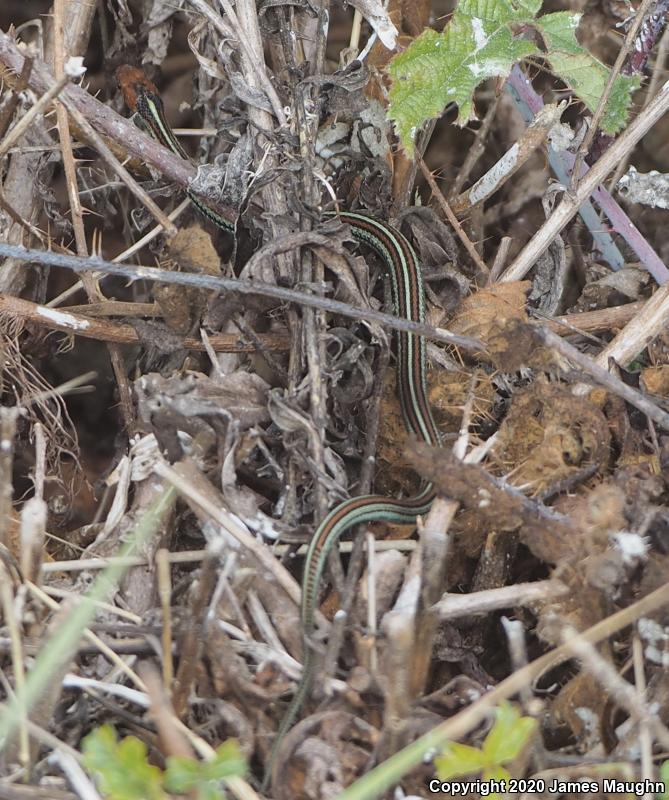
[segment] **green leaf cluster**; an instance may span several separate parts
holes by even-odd
[[[199,800],[223,800],[225,795],[220,785],[225,778],[245,775],[246,763],[235,740],[230,740],[220,745],[212,759],[205,762],[183,757],[172,757],[167,759],[167,769],[164,771],[149,763],[146,745],[136,737],[129,736],[119,741],[115,731],[109,724],[92,731],[84,740],[82,746],[85,767],[96,776],[100,792],[110,800],[168,800],[168,792],[174,794],[191,794]]]
[[[531,55],[540,55],[547,60],[552,71],[576,93],[593,113],[608,79],[609,69],[582,48],[574,34],[581,16],[567,12],[548,14],[536,19],[542,0],[460,0],[451,20],[442,33],[426,29],[407,49],[392,60],[389,70],[392,79],[389,114],[406,149],[412,151],[416,131],[425,121],[441,114],[446,105],[453,101],[458,107],[458,123],[464,125],[473,116],[473,92],[486,78],[507,76],[514,64]],[[614,133],[625,125],[633,91],[640,84],[637,78],[620,76],[616,79],[601,126],[606,133]],[[528,36],[534,29],[540,34],[546,47],[545,53],[539,51],[533,37]]]
[[[495,723],[485,739],[480,749],[457,743],[449,743],[441,755],[435,758],[435,764],[439,780],[446,781],[465,776],[481,774],[483,780],[507,781],[511,776],[505,766],[519,757],[536,729],[536,721],[529,717],[522,717],[517,709],[509,703],[504,703],[497,708]],[[488,798],[498,797],[497,793],[491,793]]]

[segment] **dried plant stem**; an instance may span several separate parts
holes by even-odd
[[[8,631],[11,644],[11,656],[15,687],[16,692],[21,693],[25,690],[25,677],[26,673],[23,652],[21,632],[15,613],[15,601],[12,590],[13,582],[3,563],[0,562],[0,604],[2,608],[4,623]],[[20,764],[27,770],[30,763],[30,753],[28,731],[26,724],[27,714],[21,713],[19,721],[18,742],[17,753]]]
[[[481,125],[476,133],[474,141],[467,151],[464,161],[451,185],[447,199],[454,211],[458,201],[458,197],[473,168],[485,150],[485,141],[489,133],[494,120],[499,98],[495,96],[489,103]]]
[[[156,553],[155,560],[156,564],[158,591],[162,617],[161,645],[162,649],[162,675],[163,685],[166,691],[170,692],[174,676],[174,666],[172,650],[172,633],[173,629],[171,607],[171,597],[172,589],[169,553],[165,548],[160,548]]]
[[[586,156],[589,152],[602,120],[615,82],[632,47],[635,39],[649,9],[657,0],[643,0],[635,13],[635,19],[628,31],[622,46],[619,51],[613,66],[610,71],[607,82],[600,98],[596,109],[591,119],[588,131],[578,149],[572,176],[572,188],[579,181],[583,164]]]
[[[420,169],[430,188],[437,202],[442,209],[446,217],[452,226],[480,273],[487,279],[489,275],[489,270],[478,253],[474,245],[466,234],[442,193],[433,177],[431,172],[420,155],[416,155]]]
[[[428,679],[439,618],[433,607],[441,593],[446,580],[450,542],[450,527],[460,506],[459,501],[437,496],[420,530],[421,556],[421,575],[420,590],[416,612],[415,630],[410,660],[411,698],[417,698],[424,692]],[[480,459],[472,453],[467,460],[467,450],[470,439],[469,434],[475,403],[475,392],[479,377],[475,371],[471,377],[463,410],[457,439],[452,448],[453,455],[462,461],[474,462]]]
[[[574,313],[545,320],[543,324],[552,331],[561,335],[567,335],[580,332],[589,333],[612,330],[625,326],[640,313],[648,301],[637,301],[635,302],[609,308],[599,309],[594,311]],[[564,330],[566,325],[569,330]]]
[[[146,689],[140,677],[115,653],[113,649],[88,628],[84,628],[83,633],[84,638],[113,664],[135,685],[138,690],[145,691]],[[27,582],[28,587],[33,596],[53,612],[60,610],[61,606],[56,602],[44,591],[40,587],[33,583]],[[120,565],[119,563],[118,567],[125,568],[126,564]]]
[[[645,109],[652,98],[655,97],[659,89],[669,52],[669,26],[663,32],[659,43],[650,83],[647,89],[643,105],[641,110]],[[626,172],[631,153],[628,153],[617,166],[610,178],[607,186],[608,192],[613,192],[620,178]]]
[[[522,279],[533,266],[537,258],[547,250],[548,246],[578,211],[580,206],[624,157],[669,109],[669,82],[662,89],[643,112],[635,119],[613,144],[610,148],[581,179],[573,193],[565,196],[560,204],[523,249],[512,264],[501,277],[501,281],[506,282]]]
[[[637,255],[643,266],[660,284],[669,280],[669,271],[659,256],[619,205],[602,185],[596,187],[592,193],[592,198],[606,216],[617,233],[627,242]],[[596,245],[613,269],[619,269],[626,263],[607,230],[602,230],[601,220],[589,201],[585,201],[578,209]],[[543,106],[543,101],[534,90],[529,80],[516,65],[512,70],[509,80],[509,86],[520,99],[521,109],[525,106],[528,114],[536,114]],[[569,184],[575,158],[568,150],[557,154],[549,149],[549,161],[558,179],[565,185]],[[589,171],[584,163],[583,172]]]
[[[0,255],[70,269],[76,272],[93,269],[121,276],[131,280],[153,280],[163,283],[195,287],[217,291],[228,291],[270,297],[278,300],[310,306],[358,320],[363,319],[374,321],[393,329],[405,331],[476,352],[486,349],[481,341],[469,337],[453,334],[444,329],[413,322],[387,314],[326,298],[256,281],[218,277],[192,273],[181,273],[144,266],[133,267],[117,264],[97,258],[84,259],[51,252],[32,250],[0,243]],[[331,248],[332,244],[330,237],[315,233],[299,233],[277,238],[256,252],[246,265],[252,274],[259,263],[275,254],[310,244]]]
[[[86,316],[86,309],[82,314],[53,309],[11,296],[0,295],[0,313],[5,313],[17,319],[25,320],[52,330],[57,330],[67,334],[103,341],[121,344],[135,345],[140,343],[140,338],[134,326],[103,320],[95,317]],[[209,342],[216,352],[255,352],[260,348],[271,351],[286,351],[290,345],[287,333],[268,334],[255,334],[256,341],[245,341],[243,336],[229,333],[209,335]],[[135,304],[128,302],[126,309],[120,308],[113,311],[128,316],[162,316],[162,311],[151,308],[152,314],[147,314],[148,308],[138,308],[134,314],[132,308]],[[184,337],[183,342],[184,349],[202,352],[206,349],[202,341],[193,337]]]
[[[162,225],[158,224],[149,231],[132,245],[124,250],[111,260],[115,263],[120,263],[128,260],[142,249],[159,235],[163,233],[164,229]],[[57,307],[83,287],[82,281],[77,281],[46,304],[48,307]],[[167,219],[173,222],[192,204],[190,198],[186,198],[167,215]],[[92,313],[89,310],[84,312],[82,309],[82,313]]]
[[[569,587],[557,580],[546,580],[527,583],[523,583],[466,594],[444,594],[440,600],[434,604],[433,608],[441,621],[449,621],[465,617],[485,614],[507,608],[516,607],[531,606],[551,601],[570,593]]]
[[[617,377],[609,372],[595,360],[587,356],[562,339],[556,334],[543,327],[537,326],[533,332],[546,346],[553,349],[562,356],[567,359],[588,375],[597,383],[622,398],[641,411],[663,428],[669,432],[669,414],[661,409],[642,393],[624,383]]]
[[[26,721],[26,727],[31,737],[41,744],[55,751],[66,753],[76,761],[83,762],[83,757],[80,752],[76,750],[28,718]],[[9,705],[5,703],[0,703],[0,716],[10,713]],[[27,790],[32,793],[32,789]]]
[[[113,169],[129,190],[148,210],[170,236],[175,235],[177,231],[176,227],[160,208],[142,188],[129,173],[80,111],[69,99],[64,97],[63,101],[70,115],[84,133],[87,139],[107,164]]]
[[[63,76],[57,80],[17,122],[14,126],[0,143],[0,160],[2,160],[9,151],[19,140],[34,122],[35,118],[45,113],[51,103],[63,90],[71,79],[66,75]]]
[[[596,363],[603,368],[608,368],[609,360],[612,359],[624,366],[628,364],[657,336],[666,328],[669,311],[669,284],[665,284],[658,289],[642,308],[601,352],[596,359]]]
[[[111,564],[127,566],[146,566],[149,562],[145,557],[137,556],[120,559],[116,557],[104,558],[85,558],[73,560],[63,560],[44,563],[41,568],[42,573],[73,572],[87,570],[96,570],[103,569]],[[403,552],[412,552],[416,547],[416,542],[412,540],[375,540],[374,545],[376,552],[382,552],[390,550],[397,550]],[[170,564],[188,564],[200,562],[206,556],[207,550],[171,552],[167,557]],[[338,543],[338,548],[341,553],[350,553],[354,544],[351,540]],[[280,545],[272,550],[276,555],[283,555],[292,551],[292,545]],[[299,556],[305,556],[308,546],[302,545],[297,550],[295,554]],[[111,607],[106,610],[112,610],[119,614],[121,609]],[[60,591],[49,587],[48,592],[54,593]],[[139,622],[142,618],[136,618],[133,614],[132,621]]]
[[[179,662],[172,691],[172,700],[176,715],[181,718],[185,715],[202,656],[205,638],[204,633],[206,610],[211,596],[216,585],[216,577],[221,551],[220,541],[209,549],[207,555],[203,561],[194,594],[190,601],[188,611],[188,624],[178,644]]]
[[[79,195],[77,177],[66,108],[61,102],[55,102],[57,121],[65,176],[77,252],[80,257],[87,257],[89,253],[83,221],[83,211]],[[121,352],[116,344],[109,342],[107,346],[114,374],[116,378],[125,430],[129,432],[134,428],[134,409],[131,393]],[[61,80],[64,74],[65,48],[64,40],[65,0],[54,0],[54,75]],[[142,195],[150,200],[113,155],[95,132],[88,126],[92,144],[97,139],[97,144],[105,150],[107,155],[105,160],[118,167],[117,172],[123,180],[123,173]],[[90,273],[83,273],[81,279],[86,291],[89,301],[95,302],[100,299],[101,295],[97,281]],[[156,204],[151,201],[152,205],[159,211],[161,222],[163,217]],[[83,118],[78,121],[83,130],[82,121],[87,125],[87,121]],[[75,119],[79,112],[74,108],[72,112]]]
[[[18,411],[17,407],[0,407],[0,545],[10,550],[10,524],[12,517],[13,475],[12,471],[14,452],[14,440]]]
[[[248,40],[249,32],[242,27],[229,0],[219,0],[230,22],[230,28],[224,22],[220,16],[214,12],[210,5],[202,0],[188,0],[189,4],[206,18],[223,37],[229,37],[231,27],[249,65],[253,71],[259,84],[264,91],[271,105],[275,116],[280,126],[285,127],[287,123],[281,102],[266,72],[264,60],[260,59],[252,50]]]
[[[241,524],[206,497],[165,462],[160,461],[154,465],[154,472],[176,488],[186,500],[193,503],[241,544],[260,564],[268,573],[273,575],[279,585],[294,602],[299,605],[301,593],[299,585],[286,569],[278,562],[267,548],[259,541],[254,538]]]
[[[647,720],[639,720],[639,738],[641,754],[641,777],[649,781],[653,779],[653,772],[652,735]],[[637,632],[632,638],[632,653],[636,691],[642,698],[646,696],[647,687],[644,666],[643,644]],[[644,800],[652,800],[652,795],[646,795]]]
[[[559,120],[566,107],[566,102],[558,105],[551,104],[544,106],[538,113],[519,139],[512,146],[483,177],[451,203],[451,209],[454,214],[460,216],[471,208],[484,202],[493,194],[512,176],[517,172],[546,140],[550,131]]]
[[[512,241],[512,237],[502,237],[495,256],[488,279],[487,284],[489,286],[496,282],[499,275],[503,272]]]
[[[97,100],[84,89],[70,84],[63,89],[59,96],[70,112],[74,108],[97,130],[104,134],[113,143],[122,142],[124,151],[155,168],[163,175],[185,187],[195,178],[196,170],[194,166],[175,155],[152,138],[142,132],[128,120],[118,115],[110,108]],[[20,74],[26,58],[12,37],[0,30],[0,62],[16,74]],[[56,81],[44,62],[34,59],[28,82],[29,88],[42,95],[55,85]],[[11,75],[5,74],[4,79],[10,82]]]
[[[54,102],[56,113],[66,185],[70,204],[71,217],[77,250],[77,254],[82,257],[88,257],[88,251],[83,222],[83,212],[79,195],[72,143],[68,122],[67,111],[61,102]],[[54,74],[57,80],[62,80],[64,76],[64,63],[66,56],[64,42],[64,30],[65,0],[54,0],[53,9],[54,51]],[[94,301],[100,298],[96,282],[91,274],[83,274],[82,280],[86,289],[89,299]]]

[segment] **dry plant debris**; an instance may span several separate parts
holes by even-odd
[[[619,780],[642,788],[669,777],[669,404],[666,183],[669,174],[666,0],[628,4],[576,2],[551,8],[551,23],[583,11],[578,38],[606,66],[602,96],[585,103],[550,71],[535,43],[512,39],[531,59],[514,65],[507,79],[468,77],[474,114],[457,126],[455,107],[413,133],[415,154],[401,149],[386,112],[392,57],[453,8],[437,0],[328,2],[79,3],[7,0],[0,13],[0,798],[256,798],[285,707],[298,685],[305,654],[299,603],[305,549],[319,522],[343,499],[372,492],[409,497],[430,480],[438,497],[418,526],[373,522],[334,548],[321,578],[316,614],[316,680],[296,723],[283,739],[266,797],[312,800],[427,797],[435,779],[443,796],[480,797],[495,774],[547,785],[592,780],[591,797],[621,796]],[[323,209],[361,210],[400,226],[421,259],[427,302],[426,323],[418,326],[389,315],[392,291],[380,259]],[[398,400],[394,328],[428,337],[428,397],[444,443],[437,449],[409,436]],[[157,88],[180,143],[172,153],[126,108]],[[634,87],[634,113],[615,140],[598,127],[619,77]],[[471,14],[476,53],[490,45],[482,20]],[[461,0],[458,25],[476,2]]]

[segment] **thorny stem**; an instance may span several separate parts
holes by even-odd
[[[608,79],[595,111],[590,121],[589,130],[581,143],[576,154],[576,159],[572,174],[572,189],[576,186],[580,178],[583,164],[598,131],[599,126],[606,111],[607,104],[615,83],[626,59],[634,43],[643,22],[651,6],[656,0],[644,0],[636,12],[635,20],[628,32],[624,42],[618,53],[615,63],[610,71]]]
[[[416,156],[420,169],[434,196],[471,258],[473,262],[485,280],[489,275],[489,271],[485,263],[477,252],[475,247],[463,229],[438,186],[432,174],[421,156],[417,154]]]
[[[648,104],[657,93],[659,91],[662,78],[665,72],[665,66],[669,49],[669,28],[665,28],[658,46],[651,79],[647,89],[642,108],[642,110],[646,108]],[[607,188],[611,193],[615,188],[621,176],[626,172],[630,153],[619,164],[610,179]]]

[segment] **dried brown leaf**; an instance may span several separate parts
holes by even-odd
[[[465,298],[456,310],[448,327],[453,332],[487,341],[493,327],[513,319],[526,322],[528,317],[525,311],[526,295],[532,285],[528,280],[518,282],[502,283],[483,289]]]
[[[607,422],[600,409],[587,398],[576,396],[563,386],[537,381],[526,389],[515,392],[510,410],[500,428],[494,453],[503,465],[506,472],[512,474],[514,484],[529,487],[532,493],[536,494],[576,474],[585,467],[595,465],[599,468],[605,464],[609,455],[610,437]]]

